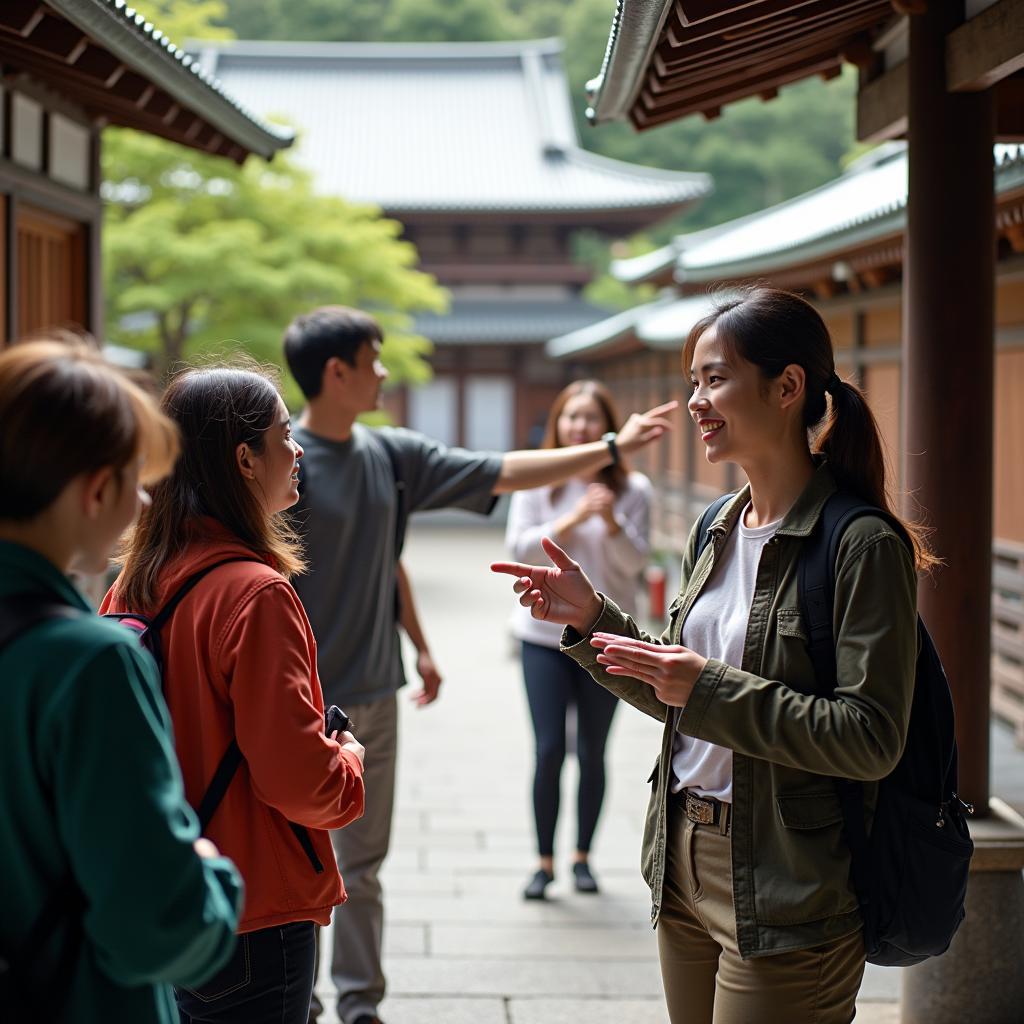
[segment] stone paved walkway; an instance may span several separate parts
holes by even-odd
[[[402,696],[399,790],[393,848],[385,870],[387,918],[385,946],[389,996],[380,1010],[388,1024],[666,1024],[647,892],[637,868],[648,775],[658,744],[659,725],[624,705],[617,714],[609,747],[610,788],[592,860],[604,891],[599,897],[577,895],[566,880],[572,844],[574,764],[570,759],[563,777],[563,813],[556,853],[558,876],[548,903],[525,904],[519,893],[535,862],[528,793],[532,743],[518,661],[506,636],[509,585],[487,572],[489,560],[504,557],[500,530],[467,517],[466,525],[417,525],[405,551],[428,636],[446,682],[435,706],[417,710]],[[869,967],[860,994],[858,1022],[897,1024],[898,971]],[[1024,755],[999,741],[994,746],[994,778],[1003,773],[1013,794],[1024,793]],[[329,980],[321,977],[319,988],[328,1006]]]

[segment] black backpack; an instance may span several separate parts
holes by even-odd
[[[945,952],[963,919],[970,860],[974,849],[964,814],[974,811],[957,796],[958,765],[953,702],[946,675],[930,635],[918,616],[919,645],[913,697],[905,748],[894,770],[879,782],[877,802],[870,837],[865,829],[863,785],[857,781],[834,779],[843,814],[845,837],[851,852],[851,878],[863,916],[867,962],[884,966],[909,966]],[[800,611],[808,632],[807,650],[815,671],[817,696],[831,697],[836,687],[836,657],[833,627],[836,558],[843,531],[856,517],[871,515],[887,520],[910,547],[910,540],[896,518],[852,495],[839,492],[828,498],[815,529],[804,543],[797,570]],[[698,557],[710,541],[709,527],[732,494],[722,496],[703,513],[698,530]]]

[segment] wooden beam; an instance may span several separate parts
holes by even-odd
[[[107,76],[104,82],[104,87],[111,90],[128,70],[127,66],[120,62]]]
[[[995,129],[998,142],[1024,142],[1024,75],[1020,74],[1000,81],[993,89],[996,123]]]
[[[87,36],[82,36],[66,55],[64,59],[65,63],[69,65],[77,64],[90,45],[90,40]]]
[[[908,69],[906,63],[902,63],[862,86],[858,92],[856,118],[856,138],[863,142],[877,142],[902,136],[907,132],[908,84]]]
[[[946,42],[946,72],[949,91],[972,92],[989,88],[1001,80],[1024,68],[1024,6],[1016,0],[1000,0],[951,32]]]

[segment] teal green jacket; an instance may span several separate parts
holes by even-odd
[[[877,782],[895,767],[905,742],[913,691],[917,650],[916,573],[907,547],[887,522],[871,515],[858,518],[844,531],[837,554],[834,628],[838,682],[833,699],[814,697],[814,672],[806,648],[807,637],[799,606],[797,570],[801,552],[836,484],[823,462],[762,553],[757,571],[741,666],[709,658],[684,709],[664,706],[644,682],[608,675],[596,660],[597,650],[570,628],[563,634],[563,649],[613,693],[665,723],[660,754],[652,773],[641,868],[652,894],[652,922],[659,920],[665,876],[667,796],[672,782],[671,757],[675,731],[733,749],[732,882],[738,946],[744,959],[812,947],[858,930],[862,923],[850,879],[850,855],[842,834],[842,814],[832,776],[864,781],[868,826],[877,796]],[[697,559],[697,536],[692,532],[683,562],[681,591],[670,607],[670,622],[659,642],[677,645],[690,610],[703,589],[750,493],[746,488],[719,513],[711,527],[712,541]],[[651,638],[608,600],[593,631]]]
[[[199,825],[185,798],[156,667],[127,629],[89,614],[74,620],[54,620],[35,627],[0,650],[0,802],[4,819],[0,834],[0,872],[4,894],[0,904],[0,951],[17,949],[56,885],[70,871],[86,903],[81,951],[69,977],[52,977],[68,932],[63,920],[38,958],[38,975],[44,980],[39,1019],[80,1024],[175,1024],[178,1020],[171,984],[197,985],[220,969],[232,954],[242,895],[240,877],[228,859],[200,859],[192,849]],[[66,577],[42,556],[21,546],[0,541],[0,596],[31,592],[49,594],[88,613],[88,604]],[[47,1000],[61,990],[68,991],[61,1017],[47,1011]]]

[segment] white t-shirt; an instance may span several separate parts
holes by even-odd
[[[630,472],[625,487],[614,503],[614,514],[622,529],[609,538],[606,524],[600,516],[593,516],[572,530],[561,546],[579,563],[596,589],[609,597],[628,613],[635,613],[639,581],[649,555],[649,523],[651,484],[647,477],[637,472]],[[507,522],[506,545],[513,559],[530,564],[549,565],[550,561],[540,544],[543,536],[551,537],[556,521],[572,511],[586,492],[588,484],[571,478],[559,490],[549,486],[513,493]],[[528,610],[516,603],[511,622],[512,633],[518,639],[555,649],[559,647],[563,626],[534,619]]]
[[[720,557],[704,589],[692,607],[682,630],[682,644],[705,657],[718,659],[733,667],[741,668],[748,621],[756,580],[757,570],[763,548],[776,532],[781,519],[756,528],[749,528],[743,525],[749,503],[727,539]],[[732,802],[732,750],[677,732],[673,741],[672,767],[675,778],[672,784],[673,793],[686,788],[701,796]]]

